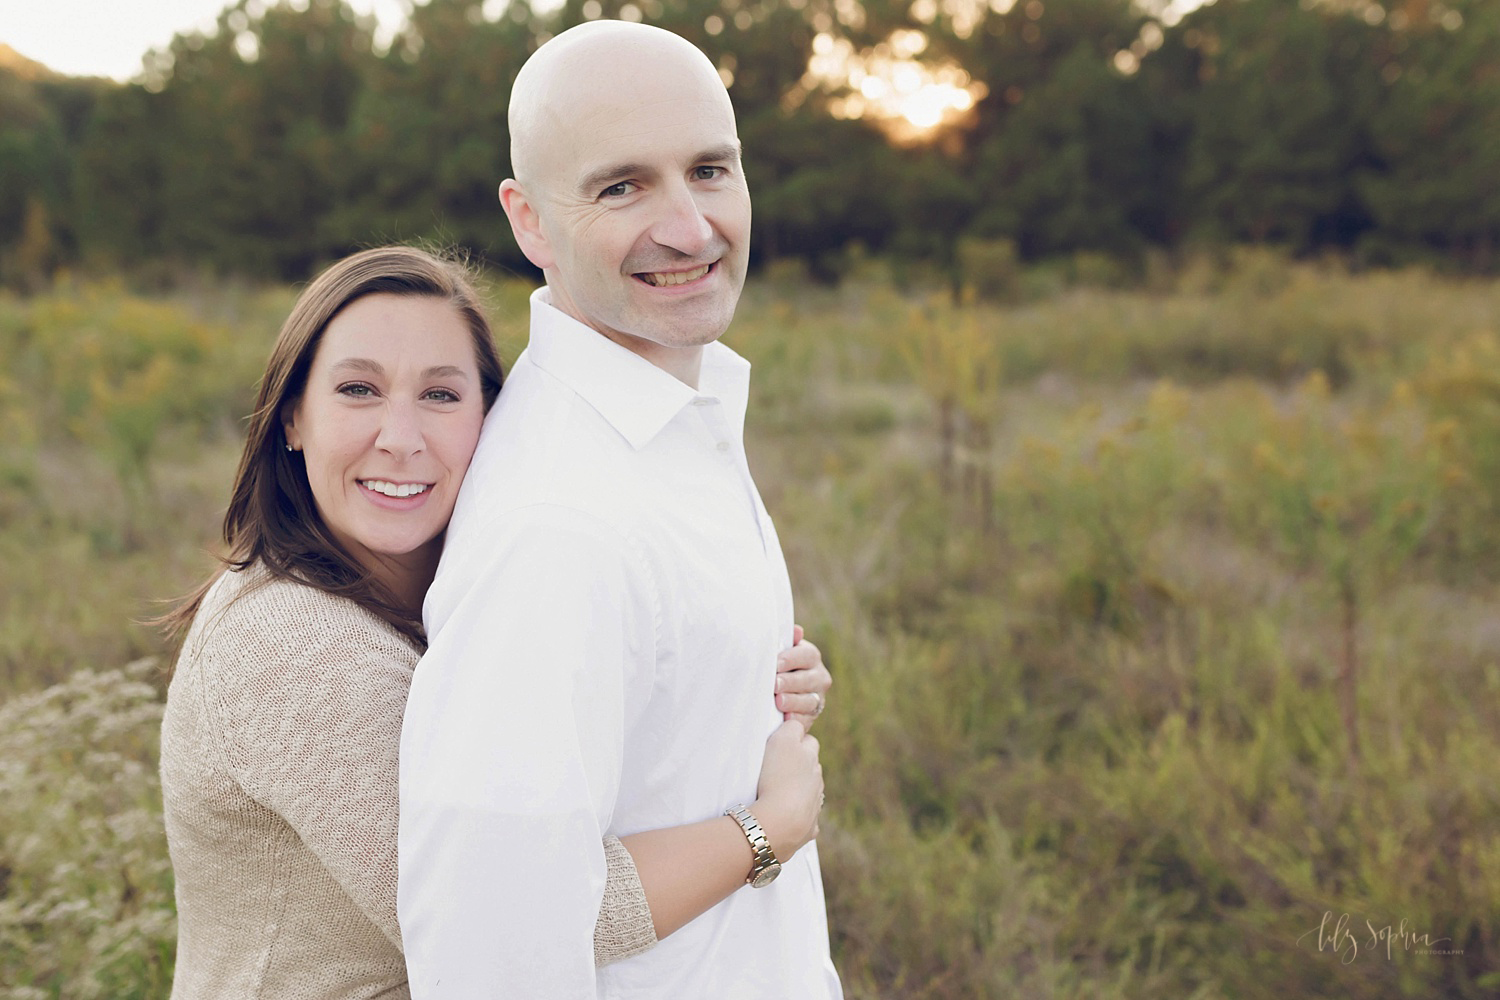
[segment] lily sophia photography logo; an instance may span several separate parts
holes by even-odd
[[[1410,926],[1404,917],[1394,924],[1386,923],[1382,926],[1375,921],[1366,919],[1359,925],[1348,912],[1337,915],[1326,910],[1318,926],[1302,934],[1297,940],[1298,947],[1316,946],[1317,951],[1337,954],[1342,964],[1351,964],[1362,955],[1378,956],[1389,962],[1398,954],[1442,955],[1447,956],[1462,955],[1464,951],[1452,947],[1452,939],[1445,937],[1435,937],[1430,933],[1420,933]]]

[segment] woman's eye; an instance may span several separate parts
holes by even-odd
[[[461,401],[457,393],[446,389],[433,389],[426,393],[424,398],[438,402],[451,403],[456,403]]]
[[[340,394],[357,398],[367,398],[373,395],[374,391],[372,387],[363,383],[348,383],[338,387],[336,391]]]

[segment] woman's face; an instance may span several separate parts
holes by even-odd
[[[284,427],[289,445],[303,452],[312,495],[327,527],[368,569],[386,580],[411,582],[411,575],[431,570],[484,419],[482,390],[471,333],[460,313],[443,298],[375,293],[351,302],[328,324],[314,356],[304,394]]]

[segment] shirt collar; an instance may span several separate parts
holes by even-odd
[[[723,403],[737,432],[742,433],[748,398],[750,364],[718,341],[705,346],[697,390],[553,306],[545,285],[532,293],[530,300],[530,337],[527,353],[532,363],[561,381],[599,412],[636,450],[646,445],[684,408],[700,397],[715,397]]]

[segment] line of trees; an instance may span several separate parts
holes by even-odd
[[[494,263],[524,269],[494,195],[509,166],[505,108],[515,71],[544,38],[590,16],[640,18],[678,32],[700,46],[731,77],[756,207],[756,259],[796,256],[830,272],[850,245],[950,266],[961,238],[1010,241],[1026,260],[1084,251],[1137,260],[1148,247],[1243,241],[1276,243],[1300,254],[1336,248],[1372,264],[1431,258],[1476,271],[1495,271],[1500,243],[1500,3],[1487,0],[1219,0],[1178,19],[1142,0],[577,0],[543,12],[520,0],[428,0],[388,46],[376,44],[375,25],[337,0],[239,0],[221,13],[216,34],[178,36],[131,85],[54,76],[11,55],[0,61],[0,284],[38,284],[60,265],[132,267],[164,260],[265,277],[302,278],[320,262],[371,241],[428,237],[466,246]],[[909,31],[922,32],[922,60],[959,66],[985,88],[973,109],[916,144],[897,142],[873,120],[836,115],[848,93],[809,74],[809,58],[832,37],[868,54]]]

